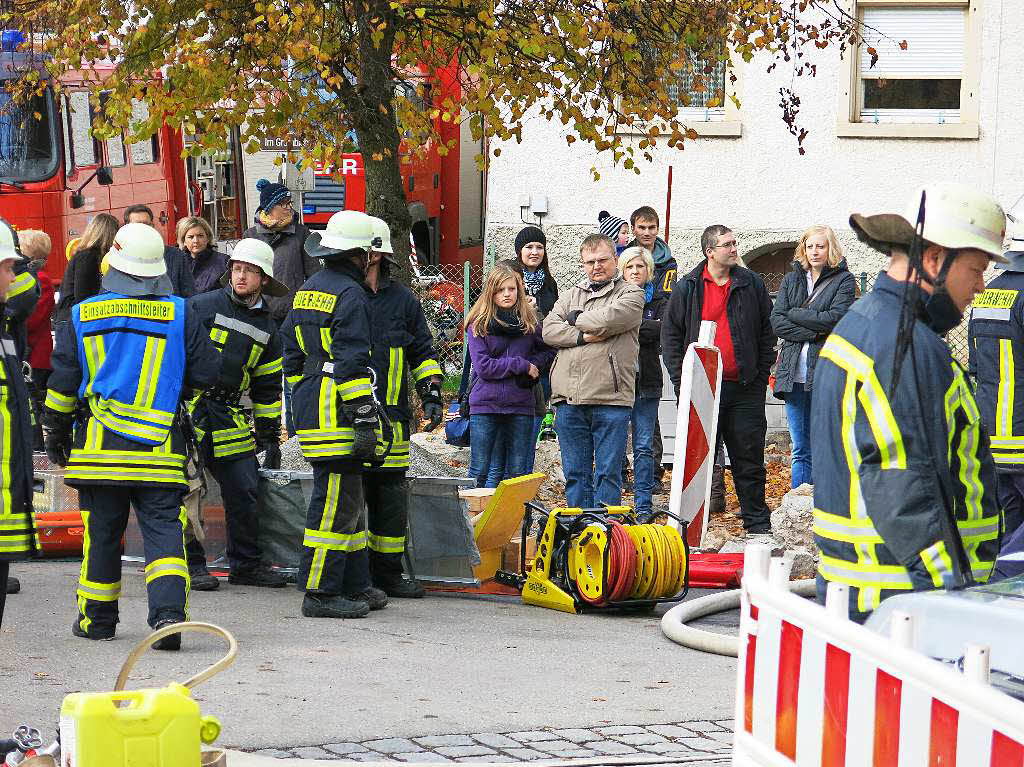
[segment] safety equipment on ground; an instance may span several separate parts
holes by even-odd
[[[112,764],[127,764],[131,762],[131,753],[145,753],[151,756],[150,764],[171,765],[200,764],[200,744],[210,744],[219,736],[222,724],[213,716],[202,716],[198,705],[191,695],[192,688],[230,666],[237,655],[237,642],[229,632],[213,624],[184,622],[171,624],[152,633],[133,649],[119,672],[113,692],[89,693],[73,693],[65,697],[60,710],[60,742],[65,752],[61,763],[85,767],[99,767]],[[181,684],[172,683],[162,688],[124,690],[128,675],[144,652],[165,639],[193,631],[215,634],[228,642],[228,652],[216,663]],[[203,764],[210,764],[207,753],[203,755]]]
[[[264,456],[262,467],[263,469],[274,470],[280,469],[282,456],[279,443],[275,442],[265,443]]]
[[[920,235],[925,241],[953,250],[976,249],[988,254],[991,259],[1003,263],[1007,263],[1002,254],[1006,225],[1006,216],[1000,205],[991,197],[963,184],[944,182],[924,186],[916,190],[909,199],[904,215],[892,214],[880,214],[869,216],[854,213],[850,218],[851,226],[859,236],[875,243],[893,244],[907,246],[914,240],[922,198],[927,201],[927,217]]]
[[[372,401],[344,406],[355,434],[352,450],[352,457],[359,459],[366,460],[374,458],[377,441],[377,431],[378,423],[377,410]]]
[[[375,235],[371,217],[362,212],[351,210],[343,210],[335,213],[330,217],[324,230],[311,232],[304,245],[304,250],[309,257],[330,259],[351,250],[367,251],[371,248],[381,244],[380,238]]]
[[[525,557],[527,532],[533,524],[533,512],[539,513],[541,530],[538,537],[537,554],[532,569],[527,572],[525,561],[521,563],[525,577],[505,571],[496,572],[495,580],[521,589],[524,603],[575,613],[594,608],[651,609],[660,602],[676,601],[685,596],[690,548],[674,526],[655,524],[638,524],[634,512],[627,507],[610,507],[603,509],[572,509],[558,508],[548,511],[538,504],[529,501],[523,521],[520,557]]]
[[[146,278],[166,275],[166,263],[164,259],[165,243],[157,230],[148,225],[140,223],[129,223],[121,227],[115,236],[107,256],[107,260],[110,267],[129,275]]]
[[[228,284],[230,277],[231,262],[235,261],[247,263],[256,266],[261,269],[268,281],[266,285],[261,288],[262,292],[270,296],[280,297],[288,294],[289,290],[285,285],[274,278],[273,268],[274,260],[274,250],[268,243],[256,238],[244,238],[237,243],[229,256],[228,271],[221,280],[222,284]]]
[[[27,259],[20,253],[17,235],[15,231],[5,219],[0,218],[0,262],[8,260],[22,261]]]

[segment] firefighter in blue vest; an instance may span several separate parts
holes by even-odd
[[[887,270],[879,275],[872,291],[854,304],[824,343],[815,372],[812,409],[814,493],[813,531],[820,553],[819,596],[823,598],[827,581],[849,585],[851,617],[861,622],[887,597],[909,591],[969,585],[989,580],[998,551],[1001,519],[988,436],[964,368],[955,360],[942,336],[960,323],[964,309],[984,287],[983,274],[990,260],[1001,261],[1006,216],[994,199],[958,184],[943,183],[926,186],[915,193],[905,214],[853,215],[849,221],[860,239],[891,258]]]
[[[145,576],[149,607],[148,624],[155,629],[185,620],[189,580],[183,545],[186,443],[179,412],[185,387],[204,389],[217,383],[220,357],[194,312],[186,309],[185,300],[173,295],[163,256],[165,246],[158,232],[145,224],[131,223],[120,228],[105,259],[101,293],[78,304],[71,310],[71,320],[58,331],[44,408],[44,443],[50,460],[65,467],[65,482],[78,490],[85,531],[82,566],[77,591],[78,614],[72,629],[75,636],[99,641],[114,638],[121,592],[121,544],[130,508],[134,508],[142,534],[146,558]],[[161,639],[154,647],[164,650],[180,649],[180,632]]]
[[[388,226],[382,219],[371,217],[375,235],[382,241],[371,250],[366,273],[372,334],[371,363],[376,375],[376,396],[386,410],[391,427],[390,448],[382,464],[367,464],[364,468],[363,483],[368,515],[369,566],[372,584],[394,598],[420,598],[425,594],[421,585],[403,577],[403,558],[408,515],[408,486],[405,475],[409,465],[409,440],[413,413],[409,403],[408,379],[411,374],[422,403],[428,431],[441,424],[443,416],[440,388],[443,377],[433,346],[433,341],[421,304],[409,288],[391,278],[390,268],[396,266]]]
[[[28,392],[12,328],[12,318],[5,313],[7,299],[17,280],[15,265],[25,261],[17,250],[15,233],[6,221],[0,219],[0,315],[0,390],[0,432],[5,436],[0,442],[0,470],[4,479],[0,495],[0,624],[2,620],[8,587],[9,563],[35,555],[35,535],[32,512],[33,476],[31,418]]]
[[[358,211],[340,211],[331,216],[324,231],[311,233],[305,244],[306,254],[324,262],[324,268],[310,277],[297,292],[281,330],[284,347],[283,372],[293,386],[293,408],[296,430],[304,457],[313,465],[314,483],[306,521],[297,587],[305,592],[301,613],[306,617],[358,618],[387,605],[385,593],[371,586],[369,575],[362,475],[364,461],[381,460],[376,448],[383,435],[370,379],[370,320],[364,275],[374,236],[370,217]]]
[[[220,376],[215,386],[198,393],[189,405],[204,467],[209,469],[220,486],[224,507],[227,536],[227,556],[230,567],[228,583],[276,588],[286,586],[286,578],[262,562],[257,511],[258,464],[256,459],[257,445],[266,452],[264,468],[280,469],[282,343],[264,296],[284,296],[289,290],[273,277],[274,250],[260,239],[241,239],[231,253],[227,270],[220,281],[225,287],[189,298],[189,304],[221,355]],[[250,425],[248,414],[239,402],[244,393],[249,393],[255,429]],[[194,558],[192,549],[201,547],[194,539],[186,544],[190,561]]]
[[[985,291],[973,303],[968,335],[970,370],[976,381],[978,404],[982,421],[990,435],[992,456],[996,466],[997,494],[1004,513],[1004,536],[996,572],[1000,578],[1024,573],[1024,426],[1024,227],[1011,238],[1010,248],[1005,255],[1008,261],[999,275],[988,284]]]

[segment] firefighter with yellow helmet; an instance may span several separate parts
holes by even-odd
[[[96,640],[114,639],[121,590],[121,544],[130,508],[134,508],[142,533],[146,557],[145,572],[149,606],[148,624],[155,629],[185,620],[189,578],[183,546],[186,442],[179,410],[187,387],[203,390],[216,383],[221,359],[194,312],[186,309],[185,300],[173,295],[163,256],[165,243],[155,229],[139,222],[121,226],[106,257],[106,271],[101,280],[102,292],[74,306],[70,320],[58,331],[44,409],[44,442],[49,460],[66,467],[65,482],[78,490],[84,526],[83,559],[77,591],[78,616],[71,630],[75,636]],[[154,645],[155,649],[179,650],[181,634],[171,634]]]
[[[0,318],[0,397],[0,470],[5,478],[0,496],[0,623],[3,615],[8,586],[9,562],[30,557],[35,553],[35,536],[32,511],[32,485],[33,479],[31,418],[28,392],[11,327],[12,319],[5,311],[5,304],[12,292],[17,290],[15,265],[25,261],[16,248],[16,236],[8,223],[0,218]]]
[[[358,211],[339,211],[331,216],[324,231],[311,233],[304,246],[307,255],[323,260],[324,268],[310,277],[295,294],[291,308],[281,328],[284,349],[283,366],[285,375],[293,387],[293,412],[302,454],[313,465],[314,483],[307,515],[297,586],[305,592],[301,610],[305,617],[358,618],[387,605],[386,593],[370,585],[362,473],[364,461],[381,460],[376,448],[383,435],[372,389],[370,350],[371,328],[364,277],[369,251],[376,241],[370,217]]]
[[[880,274],[871,292],[856,302],[825,342],[815,374],[812,419],[814,482],[814,536],[820,552],[819,597],[830,580],[849,585],[851,618],[863,621],[885,598],[902,592],[986,582],[991,575],[999,545],[1001,516],[988,437],[964,369],[954,358],[942,336],[960,323],[966,306],[984,289],[983,275],[990,261],[1001,261],[1006,216],[994,199],[961,185],[941,182],[915,191],[904,214],[851,215],[850,224],[862,241],[891,258],[886,270]]]

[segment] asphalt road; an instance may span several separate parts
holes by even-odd
[[[460,733],[651,724],[732,717],[735,659],[696,653],[673,644],[660,633],[660,616],[570,615],[522,605],[517,598],[431,595],[422,600],[397,602],[365,619],[342,621],[305,619],[299,614],[301,595],[297,592],[225,585],[217,592],[191,595],[192,620],[210,621],[231,630],[241,647],[235,665],[195,689],[204,714],[217,715],[224,727],[218,744],[246,749]],[[77,562],[35,562],[11,567],[22,583],[22,594],[9,597],[0,640],[0,734],[26,722],[45,730],[55,724],[61,700],[69,691],[110,691],[123,660],[147,631],[144,581],[135,566],[126,566],[118,638],[111,642],[93,642],[72,637]],[[129,687],[153,687],[188,678],[220,657],[222,646],[211,636],[187,637],[181,654],[147,653],[131,676]],[[706,619],[701,625],[734,633],[739,622],[736,611]]]

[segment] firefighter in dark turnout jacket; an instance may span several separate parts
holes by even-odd
[[[85,532],[74,635],[91,639],[113,639],[121,590],[121,541],[132,506],[143,534],[146,557],[145,571],[149,606],[148,624],[154,629],[185,620],[189,580],[183,547],[186,443],[179,415],[184,386],[204,389],[216,383],[220,358],[193,312],[186,310],[185,299],[171,295],[159,232],[145,224],[131,223],[120,228],[106,257],[107,270],[102,279],[103,292],[76,305],[58,334],[44,410],[44,442],[50,460],[66,468],[65,483],[78,489]],[[182,635],[171,634],[154,645],[157,649],[178,650]]]
[[[203,461],[221,487],[227,531],[227,555],[230,566],[229,583],[270,587],[285,587],[287,579],[261,562],[257,508],[258,467],[256,458],[257,444],[267,452],[265,468],[280,469],[280,445],[282,344],[264,295],[283,296],[288,289],[273,278],[273,250],[268,244],[252,238],[239,240],[231,254],[227,270],[220,281],[225,287],[189,298],[189,304],[221,355],[220,373],[216,386],[198,393],[189,405]],[[256,435],[239,400],[247,391],[251,400]]]
[[[305,244],[307,255],[324,260],[324,267],[299,288],[281,330],[284,347],[284,373],[293,387],[293,414],[303,456],[313,465],[314,483],[306,524],[297,586],[306,592],[301,610],[306,617],[356,618],[387,605],[387,595],[370,585],[361,475],[363,462],[377,458],[377,446],[382,434],[370,378],[370,322],[364,276],[368,251],[375,240],[369,216],[355,211],[341,211],[332,215],[324,231],[311,233]]]
[[[17,252],[14,232],[7,222],[0,218],[0,302],[4,302],[0,312],[0,401],[0,468],[4,480],[0,488],[0,624],[2,620],[8,587],[9,562],[33,556],[36,549],[32,510],[33,491],[32,438],[29,397],[22,370],[22,365],[11,330],[11,317],[4,312],[6,299],[18,279],[13,265],[23,261],[23,257]]]
[[[408,514],[408,489],[406,474],[409,464],[409,441],[412,417],[408,388],[409,372],[415,381],[430,431],[438,426],[443,417],[440,387],[443,376],[433,346],[433,340],[421,305],[410,289],[389,277],[390,266],[395,264],[388,226],[382,219],[371,217],[375,236],[382,242],[371,250],[366,274],[371,325],[371,363],[376,375],[376,397],[386,409],[391,428],[390,448],[382,463],[364,465],[363,484],[368,513],[368,540],[370,573],[373,584],[392,598],[421,598],[425,592],[420,585],[403,577],[403,557]]]
[[[1024,436],[1024,229],[1012,236],[1010,249],[1005,255],[1009,262],[1001,273],[987,285],[985,292],[973,302],[968,330],[969,369],[976,382],[978,404],[982,421],[991,436],[992,456],[996,466],[997,495],[1004,514],[1004,537],[996,572],[1000,578],[1024,573]]]
[[[815,542],[820,550],[819,596],[823,598],[826,580],[849,585],[851,617],[862,621],[885,598],[901,592],[985,582],[990,577],[999,544],[1001,514],[995,496],[995,473],[987,436],[966,374],[941,336],[960,323],[963,310],[984,287],[982,275],[990,259],[1001,260],[1005,214],[992,199],[956,184],[935,184],[915,193],[906,215],[851,216],[851,225],[861,239],[892,258],[870,293],[855,303],[825,342],[816,367],[812,408]],[[915,236],[915,220],[923,233]]]

